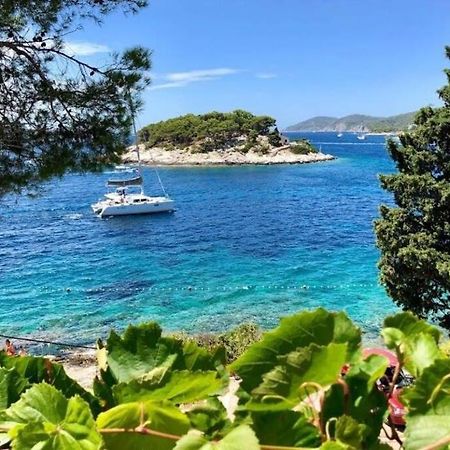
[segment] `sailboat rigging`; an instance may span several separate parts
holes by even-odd
[[[135,135],[135,150],[137,154],[138,167],[133,169],[132,176],[128,178],[120,178],[107,180],[107,188],[115,188],[114,192],[109,192],[105,194],[105,198],[91,205],[94,212],[101,218],[111,216],[146,214],[165,212],[169,212],[174,210],[174,202],[167,194],[156,167],[154,168],[158,181],[163,193],[163,196],[149,196],[145,195],[143,185],[144,181],[141,166],[138,138],[135,121],[134,112],[130,97],[130,109],[132,114],[133,126],[133,131]]]

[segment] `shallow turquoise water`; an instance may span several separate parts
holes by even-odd
[[[338,156],[338,160],[324,163],[292,166],[198,168],[167,168],[160,171],[166,186],[177,203],[177,212],[166,215],[116,218],[101,221],[91,213],[90,204],[102,196],[108,174],[70,175],[47,185],[41,199],[9,198],[0,205],[0,296],[1,300],[0,327],[3,333],[24,334],[76,342],[91,342],[95,337],[104,336],[110,327],[121,329],[129,322],[157,320],[167,329],[184,329],[190,331],[218,331],[251,319],[267,327],[275,325],[279,317],[301,309],[322,306],[332,309],[345,309],[370,336],[375,335],[383,316],[395,308],[377,282],[377,257],[372,226],[380,203],[390,199],[379,187],[377,175],[394,169],[387,155],[382,137],[372,136],[361,142],[352,134],[346,134],[339,140],[334,133],[315,133],[306,135],[324,151]],[[155,177],[151,169],[145,169],[147,192],[155,190]]]

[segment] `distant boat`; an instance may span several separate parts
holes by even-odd
[[[105,198],[91,205],[93,211],[101,218],[111,216],[117,216],[169,212],[174,210],[174,202],[166,193],[156,168],[155,171],[164,196],[149,196],[145,195],[143,187],[143,177],[141,167],[139,148],[137,138],[136,128],[133,114],[133,125],[136,138],[135,146],[138,158],[138,168],[132,169],[133,176],[126,178],[109,179],[107,183],[107,187],[116,189],[112,192],[105,193]],[[126,166],[116,166],[118,172],[128,173],[130,169]]]
[[[343,133],[338,133],[337,136],[339,138],[341,138],[343,135]]]
[[[357,137],[357,139],[361,140],[365,140],[366,139],[366,135],[364,134],[358,134]]]

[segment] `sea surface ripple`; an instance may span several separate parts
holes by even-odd
[[[395,309],[378,282],[377,253],[372,225],[381,203],[391,202],[389,196],[379,188],[378,173],[390,173],[394,169],[386,150],[383,136],[367,136],[366,141],[358,141],[356,135],[347,133],[340,139],[333,133],[302,133],[289,136],[306,137],[321,146],[322,151],[336,155],[338,160],[318,164],[197,168],[164,168],[159,171],[167,189],[176,202],[177,210],[172,214],[99,219],[91,212],[90,205],[103,195],[105,182],[110,174],[71,174],[45,185],[43,195],[37,198],[11,196],[0,203],[0,328],[4,334],[29,335],[81,343],[105,336],[111,327],[121,330],[129,323],[156,320],[166,329],[199,332],[225,330],[244,321],[254,321],[265,327],[275,326],[280,317],[307,308],[322,306],[335,310],[345,309],[370,337],[377,334],[383,316]],[[145,171],[146,191],[157,193],[156,176],[150,167]]]

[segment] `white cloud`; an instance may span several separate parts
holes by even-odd
[[[277,75],[273,73],[259,73],[255,74],[256,77],[262,79],[272,79],[277,77]]]
[[[154,90],[161,89],[165,89],[182,87],[192,83],[213,80],[223,78],[223,77],[235,74],[239,72],[239,70],[230,68],[215,68],[217,69],[194,70],[190,71],[169,73],[162,76],[158,74],[155,78],[166,82],[164,82],[151,86],[150,89]]]
[[[106,53],[110,51],[109,47],[104,45],[87,42],[68,42],[64,44],[64,50],[69,53],[79,56],[88,56],[100,53]]]

